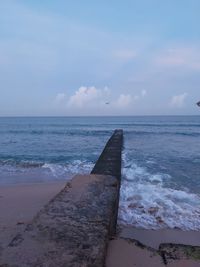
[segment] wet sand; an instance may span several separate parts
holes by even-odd
[[[173,267],[200,267],[200,253],[196,252],[190,255],[186,255],[188,251],[193,251],[194,246],[200,246],[200,232],[194,231],[183,231],[175,229],[149,230],[139,229],[132,227],[125,227],[119,230],[118,236],[115,240],[110,241],[108,249],[106,263],[106,267],[145,267],[149,266],[156,267],[162,267],[166,266]],[[169,244],[174,244],[175,246],[171,249]],[[192,246],[192,250],[190,247],[185,247],[184,245]]]
[[[123,239],[118,238],[118,239],[110,241],[107,253],[106,266],[107,267],[167,267],[165,266],[172,267],[199,267],[200,265],[200,261],[193,260],[187,259],[172,260],[168,263],[166,265],[163,261],[162,257],[154,250],[153,250],[138,246],[131,242]]]
[[[119,236],[123,238],[129,238],[135,240],[136,240],[149,247],[156,249],[158,249],[160,244],[166,243],[179,244],[195,246],[200,246],[200,232],[198,231],[184,231],[176,229],[171,229],[151,230],[139,229],[132,227],[124,227],[120,232]]]
[[[0,186],[0,247],[6,246],[11,239],[28,223],[31,221],[31,220],[44,205],[52,198],[65,186],[66,182],[64,181],[60,182],[40,183],[34,184],[14,185],[4,186]]]

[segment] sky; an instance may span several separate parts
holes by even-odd
[[[62,116],[105,115],[196,115],[200,114],[200,110],[195,103],[200,100],[200,0],[170,0],[166,1],[156,0],[103,0],[99,1],[85,0],[0,0],[0,116]]]

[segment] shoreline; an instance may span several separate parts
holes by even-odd
[[[118,235],[115,239],[110,241],[108,247],[106,263],[106,267],[123,267],[127,257],[129,258],[129,262],[125,264],[128,267],[131,262],[135,264],[134,266],[142,267],[150,263],[152,266],[157,267],[164,266],[161,258],[159,254],[160,244],[173,244],[193,246],[200,246],[200,231],[185,231],[174,229],[168,229],[152,230],[140,229],[133,227],[118,226],[119,230]],[[8,245],[10,241],[19,233],[23,231],[30,222],[42,208],[64,188],[66,184],[66,181],[53,181],[49,182],[21,184],[16,184],[0,186],[0,208],[1,212],[0,223],[0,246],[2,249]],[[199,261],[188,259],[176,260],[175,264],[172,262],[166,266],[187,266],[194,267],[198,266]],[[120,254],[120,260],[118,257]]]
[[[106,267],[123,267],[125,263],[126,263],[126,267],[132,267],[133,262],[135,267],[145,267],[148,263],[155,267],[160,267],[165,266],[159,253],[160,244],[166,244],[171,243],[180,245],[200,246],[200,231],[185,231],[174,229],[148,230],[131,227],[123,227],[119,226],[118,236],[109,242],[106,261]],[[15,184],[0,187],[0,208],[1,212],[0,223],[0,246],[2,249],[8,245],[10,241],[19,233],[23,231],[30,222],[43,207],[63,189],[66,184],[66,181],[58,182],[53,181],[51,182],[24,184]],[[174,261],[170,261],[167,266],[176,267],[186,267],[184,266],[195,267],[199,265],[199,261],[184,258]],[[121,258],[117,258],[119,254]],[[127,258],[130,260],[127,262]]]
[[[1,188],[5,188],[18,187],[24,186],[25,187],[41,185],[47,184],[51,185],[52,184],[66,184],[66,183],[71,181],[71,179],[60,179],[58,180],[48,180],[44,181],[46,180],[35,182],[31,181],[32,182],[25,182],[7,183],[8,184],[4,183],[0,184],[0,190],[1,192]]]

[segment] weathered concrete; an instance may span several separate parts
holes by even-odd
[[[194,246],[178,244],[160,244],[159,249],[159,251],[163,259],[166,264],[173,260],[178,260],[182,259],[182,260],[186,259],[186,260],[190,259],[198,261],[198,266],[200,266],[200,247],[198,246]]]
[[[107,143],[93,170],[91,175],[84,175],[75,176],[56,197],[51,200],[37,215],[33,220],[22,232],[17,234],[9,243],[6,248],[0,248],[0,267],[53,267],[57,266],[62,267],[104,267],[106,251],[109,239],[115,231],[117,218],[120,182],[121,178],[121,156],[123,140],[123,130],[116,130]]]
[[[119,181],[114,177],[106,175],[87,175],[83,176],[79,175],[74,177],[71,182],[66,185],[64,189],[43,208],[26,228],[25,230],[13,238],[6,248],[0,252],[0,266],[5,267],[100,267],[104,266],[105,257],[107,245],[113,225],[113,219],[115,220],[115,212],[116,202],[118,198],[118,189]]]
[[[117,178],[119,182],[117,190],[118,191],[116,204],[114,210],[115,211],[111,234],[114,235],[116,232],[116,228],[118,215],[119,201],[120,188],[121,180],[121,167],[122,159],[123,137],[123,130],[119,129],[115,130],[113,134],[108,141],[105,147],[95,165],[91,173],[92,174],[112,175],[113,176]]]
[[[120,182],[121,178],[121,156],[123,144],[123,130],[115,130],[115,131],[111,137],[108,141],[103,151],[95,165],[91,173],[92,174],[96,174],[111,175],[117,177]]]

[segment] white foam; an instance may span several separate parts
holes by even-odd
[[[50,171],[54,177],[58,177],[64,175],[66,172],[67,171],[65,167],[61,165],[55,164],[49,164],[47,163],[42,166],[42,167],[48,170],[50,170]]]
[[[145,167],[138,166],[134,163],[130,163],[130,161],[125,161],[124,164],[123,174],[124,178],[122,180],[120,195],[119,220],[119,223],[133,225],[137,227],[148,229],[172,228],[176,227],[185,230],[200,230],[200,198],[198,195],[180,190],[164,187],[164,182],[166,179],[170,179],[170,175],[165,173],[161,174],[161,173],[150,174]],[[127,158],[123,155],[123,159]]]
[[[91,171],[94,164],[90,162],[77,160],[75,160],[65,165],[53,164],[54,163],[49,164],[47,163],[43,165],[43,168],[47,168],[46,169],[51,171],[52,175],[55,177],[60,177],[66,175],[74,175],[80,173],[88,173]]]

